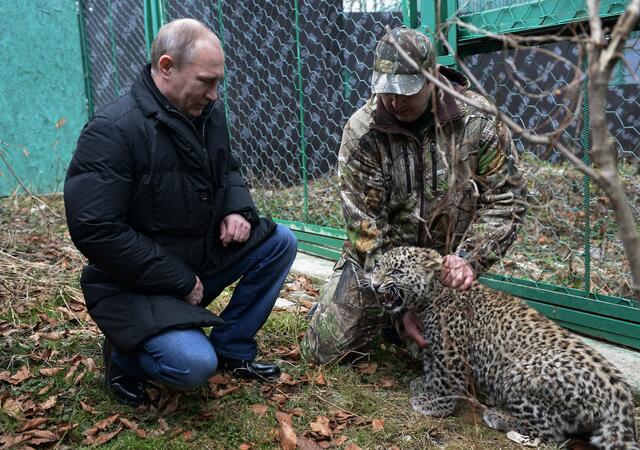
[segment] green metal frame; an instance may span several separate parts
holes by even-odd
[[[640,350],[640,302],[630,299],[600,295],[591,293],[587,294],[582,290],[571,289],[543,283],[491,274],[480,277],[480,281],[488,287],[523,298],[531,306],[565,327],[585,334],[602,338]]]
[[[148,58],[150,58],[152,43],[159,29],[166,21],[166,8],[164,0],[144,0],[144,14],[145,22],[144,20],[145,32],[145,40]]]
[[[302,62],[299,17],[300,17],[299,4],[299,0],[294,0],[295,12],[295,27],[296,49],[297,75],[297,85],[299,105],[299,131],[300,135],[299,139],[301,172],[303,184],[303,218],[308,222],[309,215],[308,212],[308,180],[307,159],[306,148],[305,125],[304,93],[303,86]]]
[[[585,0],[534,0],[527,2],[503,8],[497,8],[461,16],[461,21],[496,34],[519,34],[533,32],[539,33],[558,29],[568,24],[588,20],[588,9]],[[615,18],[623,12],[628,2],[617,0],[602,0],[600,8],[600,18],[605,19]],[[466,29],[460,29],[459,34],[459,42],[461,46],[471,41],[485,39],[484,35],[474,33]],[[580,7],[576,8],[577,3]]]
[[[85,89],[85,93],[87,100],[87,111],[89,119],[94,113],[94,103],[92,87],[91,65],[89,59],[89,54],[86,31],[86,27],[84,15],[84,0],[79,0],[77,3],[77,13],[80,42]]]

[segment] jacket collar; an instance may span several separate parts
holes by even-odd
[[[168,99],[160,92],[151,76],[151,64],[146,64],[143,68],[138,79],[131,88],[131,93],[139,105],[142,112],[145,117],[156,116],[160,118],[167,115],[174,118],[182,116],[185,120],[189,121],[188,117],[178,111],[176,107],[172,105]],[[210,114],[215,107],[220,105],[219,101],[214,103],[210,102],[205,108],[202,113],[202,117],[210,116],[214,123],[218,123],[218,114]]]
[[[443,90],[436,89],[431,101],[435,101],[435,112],[438,124],[443,124],[461,117],[463,114],[455,97]],[[375,107],[373,115],[373,127],[387,131],[401,131],[405,133],[407,132],[390,113],[386,109],[379,95],[375,100]],[[469,80],[461,73],[445,66],[438,65],[436,69],[436,76],[440,82],[461,93],[469,89]]]

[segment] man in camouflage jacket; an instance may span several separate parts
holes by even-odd
[[[412,245],[433,248],[445,255],[441,277],[443,284],[461,290],[468,289],[476,278],[503,256],[515,238],[526,211],[525,179],[517,163],[517,154],[510,133],[504,125],[493,116],[475,109],[429,82],[398,53],[389,36],[422,68],[434,74],[441,82],[477,103],[488,101],[469,89],[469,81],[461,73],[443,66],[436,66],[433,47],[426,35],[401,26],[385,35],[376,48],[373,79],[373,97],[351,117],[345,127],[339,153],[339,171],[343,208],[348,238],[341,258],[322,293],[302,345],[303,353],[309,359],[322,363],[336,360],[365,346],[384,325],[385,320],[372,293],[357,288],[356,271],[370,271],[383,253],[395,246]],[[400,329],[421,346],[427,345],[420,332],[418,319],[411,313],[405,313],[401,319]]]

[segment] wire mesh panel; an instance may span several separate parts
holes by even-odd
[[[480,12],[485,10],[501,8],[508,12],[508,7],[527,3],[531,3],[531,0],[458,0],[458,7],[461,14]]]
[[[144,33],[144,25],[143,2],[139,0],[84,0],[84,13],[92,84],[91,89],[96,112],[97,111],[128,90],[137,77],[147,60]]]
[[[559,152],[553,149],[536,148],[521,139],[516,139],[529,182],[529,213],[522,232],[506,258],[493,271],[497,273],[574,288],[584,288],[585,266],[594,292],[618,296],[631,296],[629,268],[608,199],[601,190],[587,181],[587,200],[585,204],[585,180],[581,172],[571,166]],[[576,44],[558,43],[524,49],[484,53],[467,57],[463,60],[500,108],[527,130],[540,133],[565,128],[561,140],[581,149],[582,109],[578,94],[581,89],[581,54]],[[638,135],[640,111],[637,94],[638,82],[631,72],[638,72],[638,51],[640,44],[637,34],[629,40],[625,54],[629,66],[622,66],[606,98],[608,124],[619,151],[619,166],[636,218],[640,218],[639,204],[640,182],[637,173],[640,140]]]
[[[198,0],[187,1],[167,0],[167,20],[183,17],[191,17],[204,21],[222,37],[226,56],[226,79],[221,96],[226,102],[233,151],[243,163],[246,177],[262,212],[283,219],[341,227],[342,217],[335,174],[337,154],[343,127],[350,115],[365,102],[370,93],[369,83],[375,44],[384,32],[384,25],[395,26],[401,25],[400,2],[377,2],[378,11],[372,12],[373,3],[336,0],[237,2],[226,1],[210,2]]]

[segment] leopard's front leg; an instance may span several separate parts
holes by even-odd
[[[438,330],[434,330],[433,324],[425,323],[425,330],[432,330],[425,333],[428,344],[428,350],[423,350],[423,361],[424,377],[414,381],[411,385],[413,396],[410,401],[413,409],[425,415],[441,417],[451,415],[454,411],[458,401],[465,392],[467,376],[466,369],[467,365],[466,358],[460,348],[460,342],[446,333],[442,333]]]

